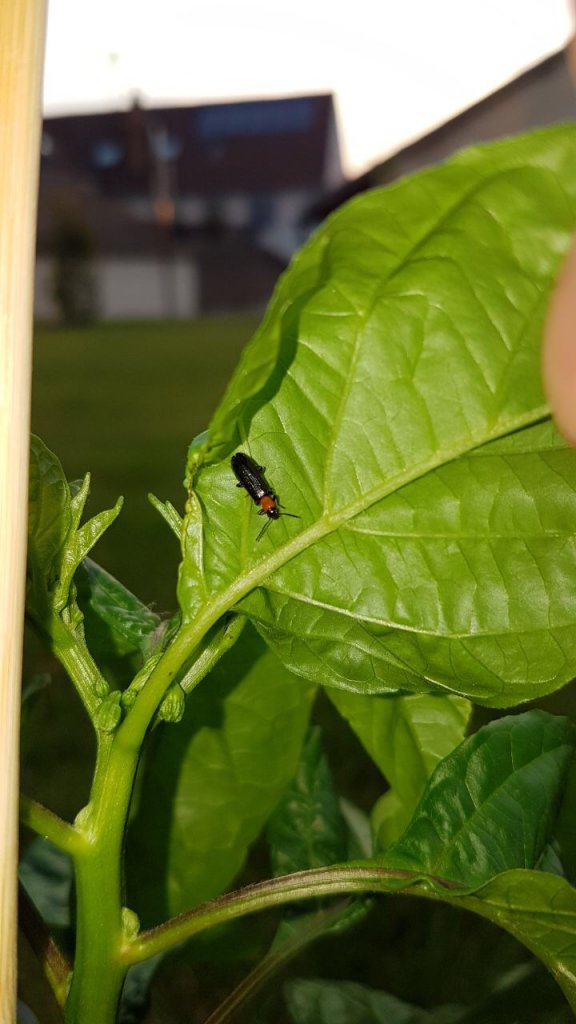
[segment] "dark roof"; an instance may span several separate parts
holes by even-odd
[[[324,179],[327,150],[333,119],[332,95],[318,95],[195,106],[146,109],[137,104],[129,111],[47,118],[44,123],[42,171],[55,167],[73,169],[80,175],[94,179],[104,195],[119,197],[150,193],[154,173],[169,173],[175,190],[181,195],[216,195],[223,192],[248,192],[321,186]]]
[[[305,220],[309,223],[317,223],[348,199],[370,188],[384,185],[403,176],[445,159],[461,148],[561,121],[573,121],[576,114],[575,91],[568,71],[565,52],[560,51],[421,138],[405,147],[355,180],[347,182],[328,197],[311,207]]]

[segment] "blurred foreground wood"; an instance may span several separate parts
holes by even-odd
[[[14,1024],[16,979],[16,911],[18,748],[27,520],[27,502],[34,242],[40,123],[40,96],[45,24],[45,0],[0,0],[0,1024]]]

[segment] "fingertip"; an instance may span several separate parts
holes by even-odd
[[[558,279],[547,316],[544,341],[543,362],[544,385],[554,418],[560,430],[571,444],[576,445],[576,238],[574,240]]]

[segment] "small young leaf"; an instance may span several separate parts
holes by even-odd
[[[179,604],[185,619],[192,620],[196,612],[205,600],[207,595],[204,568],[204,526],[202,505],[195,492],[196,475],[204,460],[207,448],[207,433],[203,432],[192,440],[188,450],[184,482],[187,494],[184,519],[181,532],[182,560],[178,581],[178,596]]]
[[[69,593],[73,577],[80,564],[110,525],[114,522],[122,509],[123,499],[119,498],[114,508],[100,512],[81,527],[70,534],[64,548],[60,566],[58,586],[55,595],[55,606],[58,611],[68,603]]]
[[[178,540],[180,540],[183,526],[183,522],[182,518],[170,501],[163,502],[152,493],[148,493],[148,499],[151,504],[162,517],[174,533]]]
[[[71,499],[70,505],[73,531],[78,530],[86,502],[89,494],[91,478],[89,473],[86,474],[82,481],[71,481],[69,484]]]
[[[31,441],[29,496],[28,545],[29,559],[36,582],[41,578],[49,582],[45,589],[51,585],[57,573],[58,557],[71,525],[70,491],[60,462],[41,440],[33,435]]]
[[[387,851],[381,862],[388,867],[404,869],[457,882],[468,888],[479,887],[498,874],[512,868],[535,868],[551,836],[576,742],[576,729],[568,720],[539,711],[530,712],[494,721],[465,741],[436,767],[413,818],[402,837]]]

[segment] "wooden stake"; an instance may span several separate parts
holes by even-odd
[[[18,750],[27,519],[27,501],[35,219],[39,153],[41,80],[45,26],[45,0],[0,0],[0,1024],[14,1024],[16,1017],[16,911]]]

